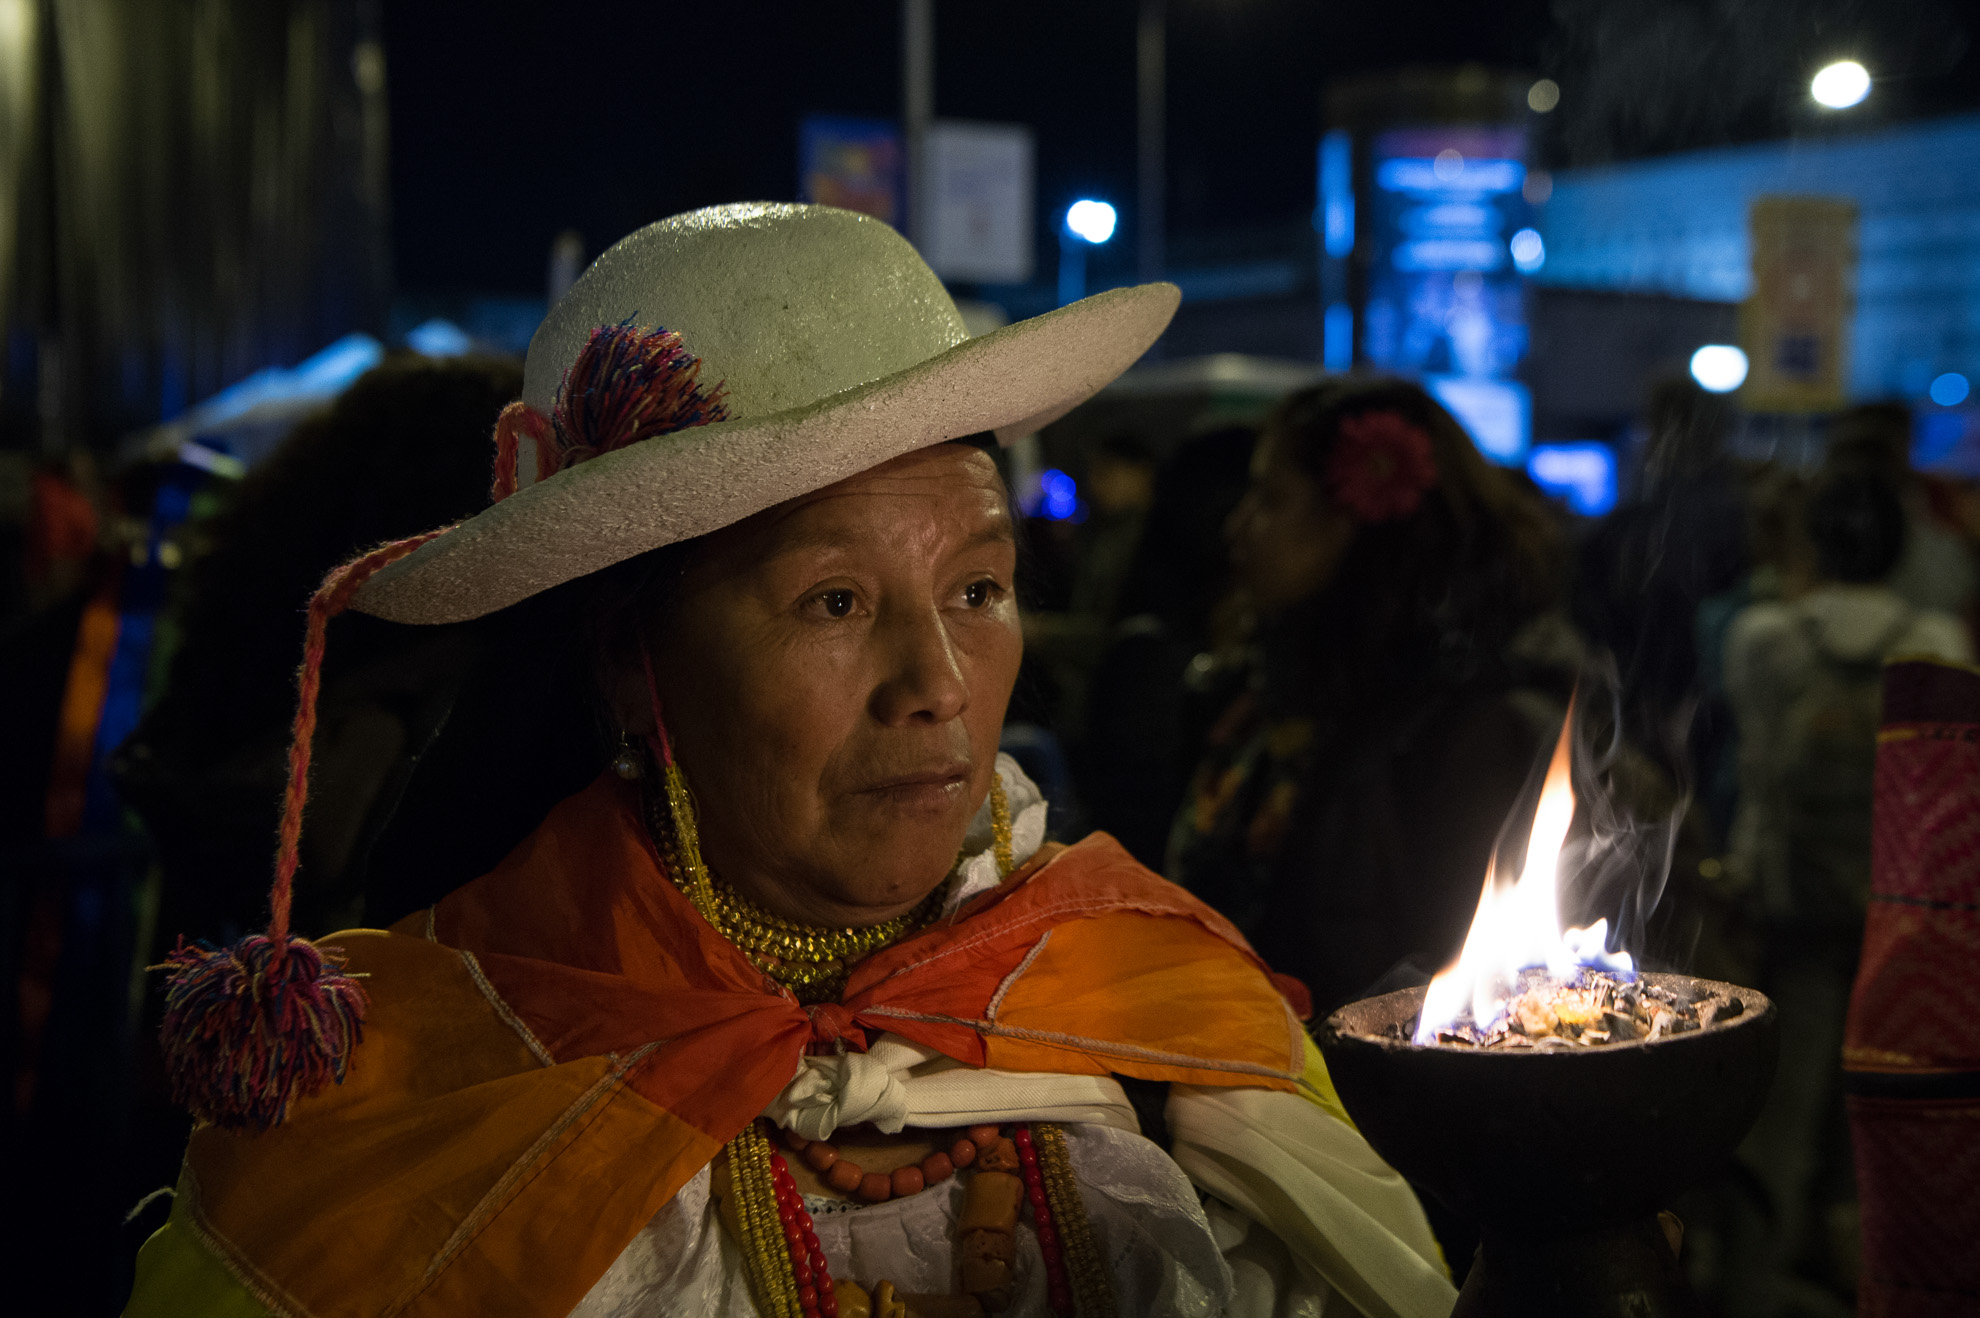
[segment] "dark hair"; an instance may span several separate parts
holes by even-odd
[[[1117,432],[1102,439],[1094,446],[1093,457],[1097,459],[1153,468],[1157,461],[1154,447],[1141,436],[1132,432]]]
[[[1906,516],[1897,486],[1883,471],[1866,463],[1839,466],[1823,474],[1810,494],[1806,512],[1807,530],[1821,578],[1831,581],[1854,584],[1877,583],[1889,577],[1903,555],[1907,537]]]
[[[1258,436],[1254,427],[1233,424],[1192,438],[1179,445],[1158,469],[1142,535],[1121,593],[1121,616],[1148,614],[1161,618],[1179,641],[1198,646],[1208,645],[1213,611],[1229,587],[1230,557],[1224,527],[1248,486],[1250,461]]]
[[[1562,587],[1560,531],[1540,497],[1485,461],[1461,426],[1418,385],[1396,379],[1343,378],[1311,386],[1284,399],[1267,420],[1265,434],[1288,448],[1302,470],[1323,484],[1345,419],[1386,411],[1421,429],[1429,438],[1437,477],[1414,511],[1387,521],[1362,525],[1338,570],[1305,612],[1311,635],[1307,660],[1347,691],[1378,688],[1410,675],[1411,659],[1465,668],[1499,652],[1521,626],[1557,601]]]
[[[150,827],[165,877],[166,927],[222,938],[259,920],[277,822],[308,598],[330,568],[362,551],[461,519],[487,505],[494,420],[522,386],[521,367],[507,360],[434,360],[407,355],[392,358],[360,378],[327,409],[308,418],[235,488],[221,512],[191,530],[198,541],[185,577],[181,635],[162,693],[114,762],[121,793]],[[416,726],[429,708],[442,708],[461,632],[447,628],[404,628],[353,613],[335,622],[323,672],[326,726],[340,682],[352,677]],[[362,837],[341,874],[312,873],[308,856],[297,895],[297,921],[306,930],[348,902],[364,864]],[[319,794],[311,799],[312,822],[337,808]]]
[[[1910,471],[1913,419],[1909,408],[1900,402],[1875,402],[1850,407],[1835,415],[1830,424],[1825,462],[1833,468],[1852,467],[1873,470],[1889,480],[1900,483]]]
[[[294,703],[294,669],[301,656],[305,605],[327,570],[369,548],[466,518],[486,506],[493,451],[490,437],[497,413],[522,390],[520,366],[503,359],[434,360],[405,354],[366,373],[325,410],[308,418],[241,482],[218,517],[195,532],[208,551],[195,552],[187,574],[182,648],[174,658],[164,703],[188,715],[193,739],[211,753],[266,727],[286,728]]]
[[[1733,405],[1727,396],[1706,391],[1687,377],[1672,377],[1658,381],[1650,391],[1646,411],[1647,445],[1644,457],[1645,478],[1651,485],[1699,477],[1723,461],[1725,442],[1733,417]]]

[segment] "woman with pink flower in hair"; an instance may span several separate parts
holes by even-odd
[[[1431,971],[1459,949],[1494,838],[1572,684],[1574,638],[1550,611],[1562,583],[1558,531],[1540,497],[1508,473],[1488,465],[1453,418],[1418,386],[1397,380],[1337,379],[1289,396],[1267,422],[1252,464],[1252,486],[1228,526],[1240,586],[1254,623],[1241,693],[1218,722],[1172,834],[1168,873],[1237,922],[1276,967],[1310,987],[1318,1018],[1411,959]]]

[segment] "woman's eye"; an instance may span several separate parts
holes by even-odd
[[[972,609],[981,609],[994,599],[999,588],[993,580],[983,579],[971,583],[964,591],[964,599],[966,606]]]
[[[843,618],[849,615],[853,610],[855,602],[854,594],[849,590],[832,590],[821,593],[818,599],[828,617]]]

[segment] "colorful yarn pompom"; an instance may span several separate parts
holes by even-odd
[[[381,546],[330,572],[310,601],[292,734],[268,929],[225,948],[180,942],[159,969],[167,971],[166,1010],[159,1035],[174,1098],[201,1119],[234,1129],[266,1129],[284,1120],[292,1103],[344,1078],[359,1040],[366,997],[353,977],[344,974],[342,954],[290,935],[290,919],[328,622],[343,610],[370,576],[451,528],[444,528]]]
[[[342,972],[343,956],[292,936],[284,945],[264,935],[254,935],[225,948],[180,942],[164,962],[169,971],[163,1032],[173,1043],[165,1052],[172,1095],[197,1118],[230,1129],[267,1129],[283,1122],[293,1101],[343,1079],[361,1034],[366,997],[357,979]]]
[[[1438,473],[1428,433],[1393,410],[1374,410],[1340,420],[1336,445],[1327,465],[1327,484],[1330,495],[1362,524],[1377,524],[1414,513],[1426,491],[1437,482]]]
[[[705,389],[699,381],[700,359],[687,350],[679,334],[661,329],[645,330],[626,323],[596,327],[563,379],[551,421],[561,469],[649,438],[728,418],[721,384]]]

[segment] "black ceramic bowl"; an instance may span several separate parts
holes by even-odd
[[[1769,1088],[1779,1043],[1774,1004],[1755,991],[1679,975],[1650,973],[1643,978],[1679,992],[1732,994],[1746,1005],[1740,1017],[1699,1030],[1652,1041],[1550,1050],[1492,1050],[1413,1044],[1386,1036],[1392,1026],[1412,1027],[1426,992],[1417,987],[1350,1004],[1331,1015],[1318,1031],[1318,1042],[1341,1098],[1362,1133],[1386,1162],[1461,1214],[1486,1223],[1508,1214],[1531,1222],[1591,1222],[1637,1216],[1667,1206],[1678,1192],[1713,1176],[1756,1118]]]

